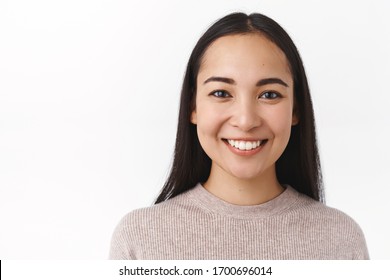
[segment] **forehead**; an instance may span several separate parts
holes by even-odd
[[[280,76],[291,78],[289,64],[285,55],[275,44],[263,35],[258,33],[248,34],[230,35],[219,38],[210,45],[203,56],[200,67],[198,76],[217,75],[241,76],[249,78],[253,76],[256,80],[261,76]]]

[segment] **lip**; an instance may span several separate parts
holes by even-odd
[[[267,139],[255,138],[221,138],[224,140],[231,140],[240,141],[255,142],[261,140],[259,141],[264,140],[265,140]]]
[[[268,141],[268,139],[265,139],[265,142],[256,148],[251,150],[240,150],[230,145],[227,141],[227,139],[223,139],[221,140],[225,143],[229,150],[233,152],[234,154],[242,156],[251,156],[256,154],[261,151]],[[257,141],[260,139],[250,138],[233,138],[230,140],[243,141]]]

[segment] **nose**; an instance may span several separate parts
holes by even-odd
[[[231,124],[235,127],[239,128],[243,131],[248,132],[255,128],[260,126],[262,123],[261,113],[255,101],[251,100],[242,100],[241,102],[237,102],[234,109],[233,114],[231,118]]]

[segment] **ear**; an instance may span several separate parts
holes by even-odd
[[[293,126],[298,124],[299,122],[299,116],[298,111],[295,105],[294,104],[292,119],[292,123],[291,125]]]
[[[293,127],[293,125],[297,125],[299,123],[299,119],[298,118],[294,113],[291,124]]]
[[[297,103],[295,92],[294,93],[293,102],[293,106],[292,119],[291,126],[294,126],[298,124],[299,122],[299,107]]]
[[[191,123],[195,125],[197,124],[197,116],[196,109],[195,109],[191,112],[190,121]]]

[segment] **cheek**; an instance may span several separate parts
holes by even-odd
[[[209,136],[213,136],[217,135],[218,132],[222,122],[221,119],[221,115],[217,112],[211,108],[208,108],[203,106],[199,106],[197,110],[197,129],[199,138]]]
[[[282,106],[271,112],[270,113],[268,117],[268,123],[276,137],[280,137],[283,142],[288,142],[289,136],[290,136],[292,121],[292,108],[289,107],[291,106]]]
[[[219,130],[218,125],[214,122],[208,121],[208,119],[206,118],[199,118],[198,116],[197,133],[199,142],[202,148],[207,155],[211,158],[213,158],[213,155],[216,150],[218,140]]]
[[[222,116],[224,113],[223,107],[222,109],[221,106],[215,106],[215,104],[206,101],[202,98],[198,98],[197,101],[196,111],[197,121],[197,127],[198,131],[210,132],[211,131],[215,130],[219,127],[221,126],[222,120]]]

